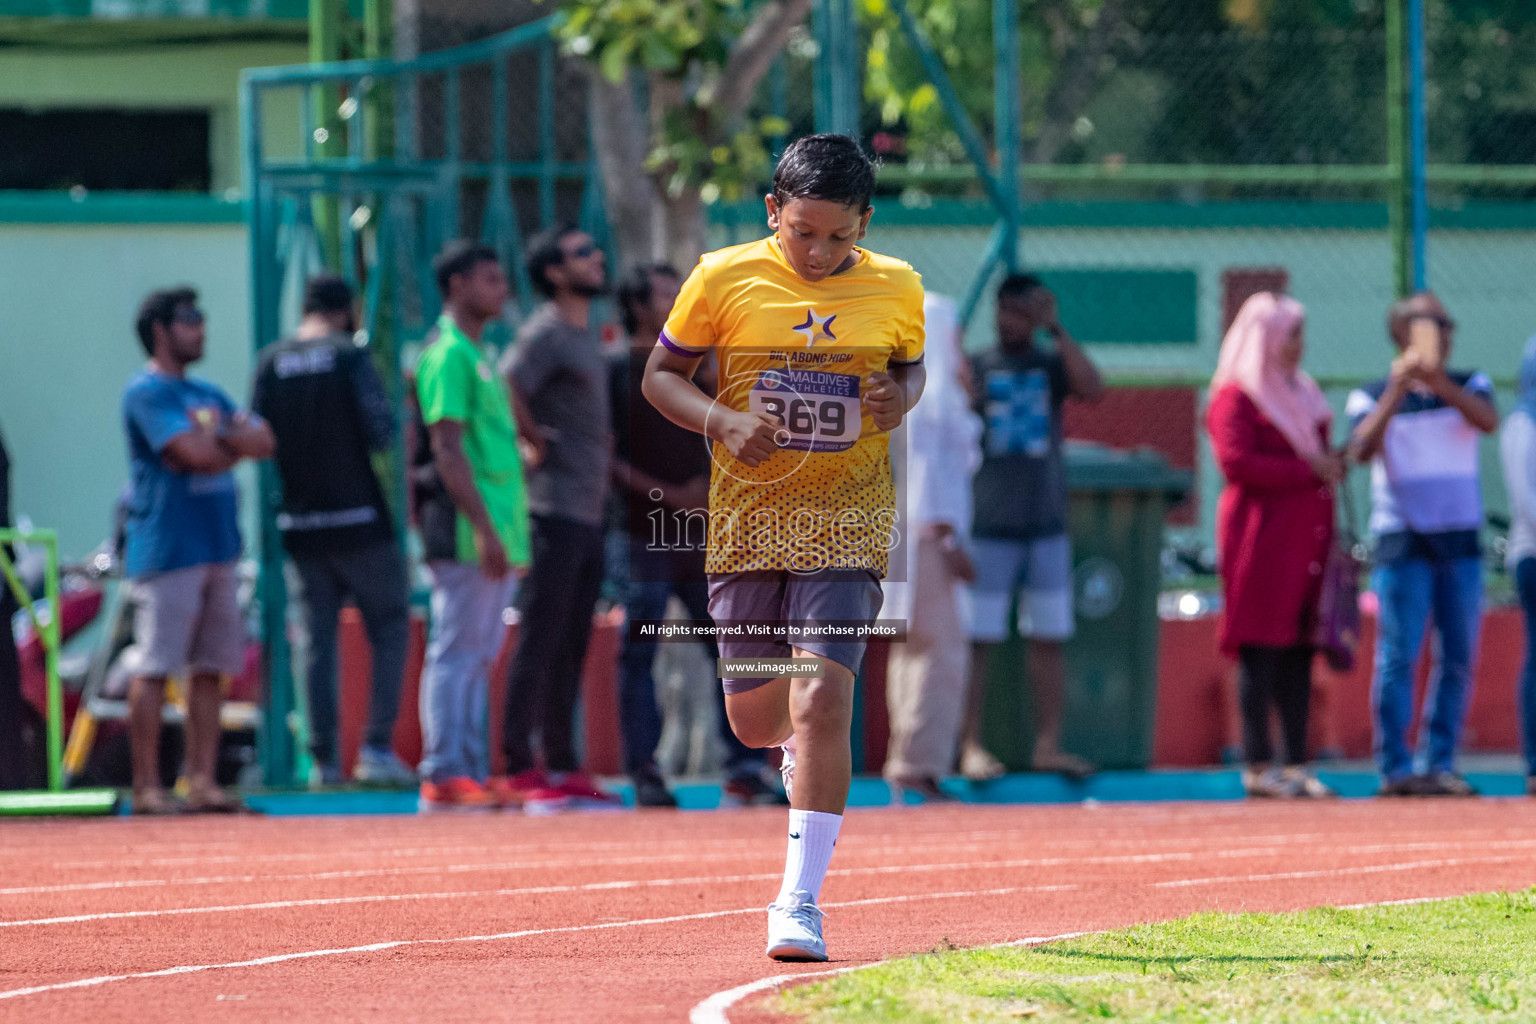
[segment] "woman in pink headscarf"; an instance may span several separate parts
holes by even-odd
[[[1217,536],[1224,601],[1220,648],[1240,661],[1246,768],[1243,777],[1246,792],[1255,796],[1326,796],[1332,793],[1305,770],[1314,629],[1323,571],[1334,530],[1334,485],[1344,477],[1344,460],[1328,447],[1332,413],[1317,383],[1301,369],[1305,310],[1295,299],[1265,292],[1247,299],[1226,335],[1210,391],[1207,421],[1215,457],[1227,482],[1218,503]],[[1283,766],[1271,766],[1270,707],[1278,708],[1283,733]]]

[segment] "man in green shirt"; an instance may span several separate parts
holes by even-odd
[[[418,510],[431,580],[431,631],[422,675],[420,702],[423,739],[421,810],[490,807],[496,800],[485,786],[488,770],[486,731],[488,676],[504,635],[503,612],[510,603],[517,574],[529,557],[528,517],[518,423],[512,398],[480,345],[486,324],[500,315],[508,296],[507,280],[492,248],[463,241],[449,244],[433,263],[445,310],[417,367],[417,397],[430,440],[433,468],[441,489]],[[538,443],[533,432],[523,431],[536,458]]]

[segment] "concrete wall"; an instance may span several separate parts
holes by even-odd
[[[243,68],[301,63],[307,61],[307,45],[302,42],[212,42],[208,43],[131,47],[104,51],[93,49],[83,52],[31,47],[0,48],[0,106],[46,109],[50,107],[203,110],[210,112],[210,161],[214,191],[241,187],[241,172],[238,75]],[[291,102],[270,110],[264,126],[270,138],[292,136],[297,130],[297,110]]]
[[[120,395],[125,382],[146,359],[133,330],[138,302],[154,288],[182,283],[197,287],[208,318],[208,356],[197,372],[225,388],[243,404],[247,396],[251,346],[246,232],[242,224],[0,224],[0,422],[13,463],[13,509],[38,525],[59,529],[65,558],[84,555],[109,533],[112,504],[127,479],[126,447],[120,416]],[[242,481],[242,502],[248,513],[252,491],[248,473]]]
[[[1125,267],[1194,269],[1198,274],[1198,336],[1193,344],[1092,345],[1091,354],[1110,374],[1204,380],[1213,372],[1220,346],[1221,272],[1230,267],[1286,267],[1293,293],[1308,309],[1306,367],[1323,382],[1336,412],[1337,437],[1344,438],[1343,403],[1352,383],[1383,375],[1393,352],[1384,329],[1385,311],[1392,299],[1390,242],[1384,229],[1166,228],[1137,229],[1045,228],[1025,230],[1022,249],[1030,268]],[[1479,368],[1501,383],[1498,407],[1506,413],[1515,401],[1512,386],[1526,339],[1536,333],[1536,227],[1524,230],[1443,229],[1432,233],[1428,277],[1459,324],[1452,365]],[[878,212],[866,243],[873,249],[909,260],[923,275],[928,288],[960,296],[978,267],[990,228],[894,224],[880,227]],[[1211,536],[1220,481],[1203,429],[1196,428],[1202,456],[1198,476],[1201,533]],[[1496,438],[1486,438],[1479,451],[1488,508],[1506,509]],[[972,351],[991,343],[990,309],[984,305],[973,319],[966,344]],[[1366,515],[1365,474],[1356,474],[1358,515]]]

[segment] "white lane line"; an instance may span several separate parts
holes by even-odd
[[[1304,879],[1308,878],[1329,877],[1341,874],[1372,874],[1480,864],[1502,863],[1528,861],[1528,857],[1505,856],[1501,857],[1469,858],[1453,858],[1382,865],[1376,865],[1339,869],[1325,869],[1240,876],[1219,876],[1148,883],[1151,888],[1178,888],[1211,885]]]
[[[871,963],[820,971],[772,976],[713,994],[693,1007],[689,1016],[689,1024],[729,1024],[727,1012],[731,1006],[749,996],[767,990],[804,982],[811,979],[823,979],[869,969],[894,961],[877,961]],[[1080,937],[1090,933],[1082,932],[1068,932],[1053,936],[1033,937],[998,944],[983,948],[999,948],[1038,945]]]
[[[476,874],[481,872],[568,869],[570,860],[549,860],[471,864],[424,865],[271,875],[235,875],[182,878],[133,879],[0,888],[0,896],[187,886],[333,880],[420,875]],[[1239,859],[1288,853],[1284,844],[1212,850],[1094,856],[1050,857],[979,863],[972,866],[1044,867],[1184,862],[1213,859]],[[1483,849],[1536,849],[1536,840],[1463,840],[1454,842],[1378,843],[1334,848],[1337,855],[1413,852],[1417,850],[1452,850],[1468,846]],[[583,862],[588,867],[668,863],[697,863],[715,858],[695,853],[588,859]],[[901,856],[927,851],[927,846],[850,846],[842,856],[875,857]],[[765,850],[759,841],[754,849],[741,854],[723,855],[717,859],[780,858],[780,853]],[[937,845],[939,852],[950,853],[992,848],[993,844]]]
[[[122,981],[156,978],[218,970],[270,965],[292,961],[418,946],[495,942],[531,937],[619,929],[696,921],[763,912],[760,906],[665,917],[568,926],[446,938],[393,940],[362,945],[281,954],[241,961],[196,965],[185,965],[139,973],[99,976],[64,982],[0,991],[0,1001],[62,990],[94,987]],[[873,898],[824,904],[830,908],[1009,895],[1037,891],[1039,887],[1007,887],[990,889]]]
[[[422,901],[554,894],[772,881],[781,877],[781,872],[615,881],[481,890],[392,894],[283,900],[241,904],[90,913],[42,918],[0,921],[0,928],[69,924],[108,920],[145,918],[387,902]],[[996,861],[942,864],[888,865],[875,867],[834,869],[828,872],[828,876],[884,875],[972,869],[993,869],[1015,867],[1018,862]],[[1076,890],[1077,885],[1041,885],[1028,889],[1036,892]]]

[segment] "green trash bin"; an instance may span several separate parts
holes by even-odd
[[[1063,748],[1108,769],[1137,769],[1149,766],[1152,755],[1159,627],[1157,608],[1165,518],[1169,509],[1187,496],[1193,483],[1190,472],[1173,469],[1160,454],[1147,450],[1130,452],[1070,441],[1065,449],[1069,497],[1068,527],[1073,547],[1073,589],[1076,633],[1066,650],[1067,690],[1062,736]],[[1013,635],[994,652],[987,680],[982,736],[989,749],[1011,770],[1026,770],[1030,763],[1035,734],[1032,689],[1027,683],[1026,643]]]

